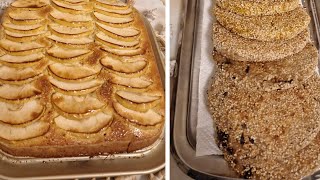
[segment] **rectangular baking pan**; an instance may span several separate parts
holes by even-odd
[[[180,55],[180,61],[176,62],[180,65],[177,70],[177,77],[172,80],[175,82],[172,93],[171,112],[171,153],[182,171],[194,179],[212,179],[223,180],[236,179],[237,175],[228,165],[222,156],[215,155],[196,157],[196,135],[198,104],[198,92],[200,64],[200,47],[198,33],[202,28],[198,25],[200,9],[203,8],[203,0],[188,0],[185,11],[186,13],[184,30]],[[319,27],[320,7],[320,0],[304,0],[302,3],[311,16],[310,31],[312,35],[312,39],[315,43],[316,46],[319,50],[319,43],[320,31]],[[208,40],[211,41],[211,35],[208,33]],[[315,175],[308,177],[308,179],[314,179]]]
[[[164,129],[163,132],[159,139],[151,146],[141,150],[131,153],[124,154],[104,155],[92,157],[57,158],[19,158],[13,157],[0,151],[0,179],[21,179],[25,180],[32,179],[74,179],[104,177],[144,174],[149,174],[163,169],[165,165],[165,150]],[[161,81],[164,88],[165,80],[165,70],[164,61],[160,55],[160,51],[156,41],[155,35],[149,22],[142,16],[141,16],[144,20],[145,27],[146,27],[159,71],[161,77]]]

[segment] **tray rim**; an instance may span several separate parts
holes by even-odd
[[[78,174],[62,175],[43,175],[37,176],[37,175],[26,177],[19,177],[1,174],[0,171],[0,179],[61,179],[84,178],[107,177],[115,176],[138,175],[148,174],[156,172],[164,168],[165,166],[165,140],[164,135],[166,130],[165,129],[166,120],[165,120],[162,132],[158,139],[151,145],[145,148],[132,153],[124,153],[120,154],[91,157],[87,156],[77,157],[53,158],[35,158],[37,162],[31,162],[23,163],[27,166],[31,164],[28,163],[36,164],[43,163],[47,164],[54,163],[75,163],[81,161],[85,162],[94,161],[130,161],[130,158],[133,158],[141,163],[147,163],[143,162],[149,157],[158,158],[160,159],[157,165],[146,168],[142,170],[127,169],[120,172],[93,173],[82,173],[80,170]],[[155,33],[151,25],[147,19],[136,9],[143,21],[150,41],[151,49],[152,49],[157,66],[158,71],[160,76],[163,89],[165,92],[165,68],[164,57],[161,55],[159,46],[158,46]],[[1,150],[0,157],[3,156],[0,160],[0,166],[1,162],[6,161],[6,163],[12,165],[20,163],[24,161],[32,161],[33,158],[8,157]],[[16,161],[18,162],[13,163],[8,161]],[[26,159],[30,159],[32,160],[24,160]],[[7,159],[9,160],[2,160]]]

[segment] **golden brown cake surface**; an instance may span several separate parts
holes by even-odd
[[[58,157],[109,154],[135,151],[149,146],[155,142],[161,135],[164,123],[164,94],[156,62],[144,22],[137,11],[131,6],[116,0],[80,0],[76,1],[64,0],[17,0],[8,7],[2,18],[2,36],[0,42],[1,51],[0,62],[0,149],[15,156],[50,157]]]

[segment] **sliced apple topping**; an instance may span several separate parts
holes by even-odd
[[[138,36],[140,34],[140,30],[139,30],[135,28],[130,27],[126,28],[119,28],[111,27],[101,23],[97,22],[96,23],[97,25],[106,31],[107,31],[118,36],[127,37],[131,37]]]
[[[45,46],[46,45],[36,42],[25,42],[23,43],[11,41],[7,39],[1,39],[0,42],[1,47],[6,50],[11,52],[26,51],[40,48],[44,48]]]
[[[48,130],[50,126],[51,125],[47,122],[41,121],[37,121],[23,125],[11,125],[0,122],[0,137],[7,140],[14,141],[23,140],[32,138],[40,136],[46,133]]]
[[[80,133],[93,133],[97,132],[106,126],[110,123],[112,119],[112,115],[106,114],[102,112],[99,113],[89,118],[88,118],[80,120],[74,120],[68,119],[62,116],[58,116],[58,117],[54,119],[56,125],[62,129],[73,132]]]
[[[119,96],[119,95],[116,94],[115,96],[115,100],[119,103],[126,108],[136,111],[141,112],[146,112],[150,109],[157,107],[161,101],[161,99],[156,100],[148,103],[136,103]],[[130,92],[142,93],[144,92],[136,92],[135,89],[130,88]]]
[[[86,49],[66,49],[58,46],[54,46],[47,50],[47,53],[51,56],[58,58],[64,59],[77,57],[90,53],[90,50]]]
[[[101,110],[101,108],[103,108],[105,104],[100,101],[94,94],[95,93],[81,96],[70,96],[59,93],[56,93],[52,95],[52,101],[55,106],[65,113],[77,115],[78,114],[90,114],[93,112],[97,112]]]
[[[52,1],[56,6],[66,9],[74,10],[75,11],[82,11],[87,12],[91,10],[91,8],[86,4],[81,4],[67,3],[63,1],[57,0],[52,0]]]
[[[41,104],[39,99],[35,99],[22,104],[13,104],[4,102],[0,102],[0,121],[11,124],[20,124],[28,122],[37,119],[43,114],[45,107]]]
[[[69,39],[63,38],[55,35],[52,35],[48,36],[48,38],[54,41],[59,42],[65,44],[79,45],[83,45],[88,44],[94,42],[94,39],[86,37],[84,37]]]
[[[146,67],[147,63],[147,62],[143,57],[140,61],[132,62],[124,62],[120,60],[118,60],[110,56],[107,56],[101,59],[101,64],[106,67],[115,71],[126,73],[132,73],[140,71]]]
[[[42,31],[38,31],[37,33],[37,31],[32,33],[19,33],[13,32],[6,30],[5,31],[6,35],[8,35],[15,38],[22,38],[27,37],[38,36],[46,33],[47,32],[46,30]]]
[[[0,47],[0,56],[2,56],[6,54],[6,52],[2,49]]]
[[[49,0],[35,0],[37,1],[33,0],[17,0],[15,1],[10,5],[17,8],[40,8],[45,6],[49,4]]]
[[[121,1],[115,1],[111,0],[113,1],[107,0],[95,0],[95,1],[100,3],[104,5],[106,5],[106,7],[113,8],[118,9],[116,8],[122,9],[126,9],[130,7],[125,3]]]
[[[0,98],[4,100],[11,101],[17,101],[31,98],[41,94],[42,93],[41,90],[35,87],[34,84],[30,83],[32,84],[16,85],[14,85],[4,84],[0,86]]]
[[[147,103],[152,102],[161,98],[161,96],[156,96],[150,95],[146,93],[139,93],[127,91],[117,91],[116,94],[123,98],[136,103]]]
[[[152,126],[162,122],[164,119],[164,117],[153,110],[151,109],[146,112],[140,112],[134,111],[130,109],[126,108],[119,103],[115,102],[114,101],[113,106],[114,108],[119,115],[127,119],[132,122],[142,125],[149,126],[151,125]]]
[[[138,40],[128,41],[124,41],[112,38],[109,36],[101,32],[100,32],[96,34],[97,37],[103,41],[109,43],[107,44],[115,45],[121,47],[135,47],[139,45],[140,41]]]
[[[89,27],[90,28],[84,27],[72,27],[64,26],[56,24],[51,24],[49,25],[51,29],[52,29],[58,33],[62,34],[73,35],[81,34],[92,31],[93,30],[93,26]]]
[[[14,24],[9,21],[7,21],[2,24],[4,27],[5,28],[17,30],[24,31],[28,31],[37,29],[43,26],[42,24],[38,24],[26,25],[18,25]]]
[[[124,24],[128,23],[133,22],[134,19],[131,17],[115,17],[109,16],[96,12],[93,13],[95,17],[99,20],[103,22],[115,24]]]
[[[89,67],[84,65],[78,64],[66,64],[56,63],[49,66],[49,70],[56,76],[63,79],[68,80],[73,80],[71,81],[78,80],[82,80],[82,79],[86,80],[94,78],[99,72],[100,72],[101,68],[97,68]]]
[[[6,54],[6,55],[0,57],[0,61],[10,63],[22,63],[35,62],[40,60],[45,57],[44,56],[42,53],[35,53],[37,54],[32,54],[24,56],[14,56]]]
[[[112,73],[110,73],[111,78],[111,82],[115,84],[122,85],[129,87],[138,88],[146,88],[153,84],[153,81],[144,77],[130,78],[123,77],[116,75]]]
[[[97,79],[85,82],[74,83],[72,82],[65,82],[57,80],[52,77],[49,77],[49,80],[54,86],[59,88],[60,89],[67,91],[79,91],[88,89],[96,87],[97,89],[102,83],[103,85],[103,81]]]
[[[136,49],[117,49],[106,46],[102,46],[101,49],[109,53],[121,56],[132,56],[141,55],[145,53],[145,49],[140,48]]]
[[[16,68],[5,66],[1,66],[0,64],[0,78],[2,81],[6,81],[6,83],[16,83],[22,81],[24,82],[29,79],[33,79],[35,77],[39,76],[46,68],[47,62],[43,61],[44,62],[38,62],[40,63],[32,67],[22,68]]]
[[[66,2],[74,4],[82,4],[90,1],[88,0],[65,0]]]
[[[8,14],[11,19],[12,17],[12,19],[21,21],[26,20],[38,20],[42,19],[42,18],[37,11],[10,11]]]
[[[97,4],[95,5],[95,9],[98,13],[99,12],[103,14],[104,12],[117,14],[122,15],[128,15],[132,13],[132,8],[122,9],[111,8],[107,8],[102,6],[100,6]]]
[[[76,14],[63,13],[59,11],[55,10],[50,13],[50,15],[55,19],[56,19],[69,22],[88,22],[92,20],[92,18],[88,15],[79,14],[75,15]]]

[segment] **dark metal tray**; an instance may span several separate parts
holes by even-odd
[[[187,5],[185,10],[186,14],[184,25],[183,37],[180,55],[178,62],[177,77],[172,79],[174,83],[172,92],[171,113],[171,153],[184,173],[195,179],[212,179],[223,180],[236,179],[237,175],[229,168],[227,163],[222,156],[213,155],[207,156],[196,157],[196,153],[195,149],[196,145],[196,138],[197,116],[198,94],[200,62],[198,57],[200,45],[198,41],[199,37],[198,36],[201,29],[198,21],[204,0],[188,0]],[[320,28],[319,22],[320,12],[320,0],[303,0],[302,3],[309,13],[311,17],[310,29],[313,41],[314,41],[319,50]],[[312,179],[316,176],[314,175],[307,178]]]
[[[150,174],[159,171],[165,167],[165,150],[164,129],[162,134],[154,144],[146,148],[133,153],[88,157],[56,158],[25,158],[13,157],[0,151],[0,179],[21,179],[25,180],[30,179],[34,180],[37,179],[41,180],[48,179],[75,179],[117,176]],[[155,35],[149,22],[145,18],[144,20],[145,24],[154,54],[160,75],[162,84],[165,85],[165,70],[164,61],[160,54],[160,50],[156,41]]]

